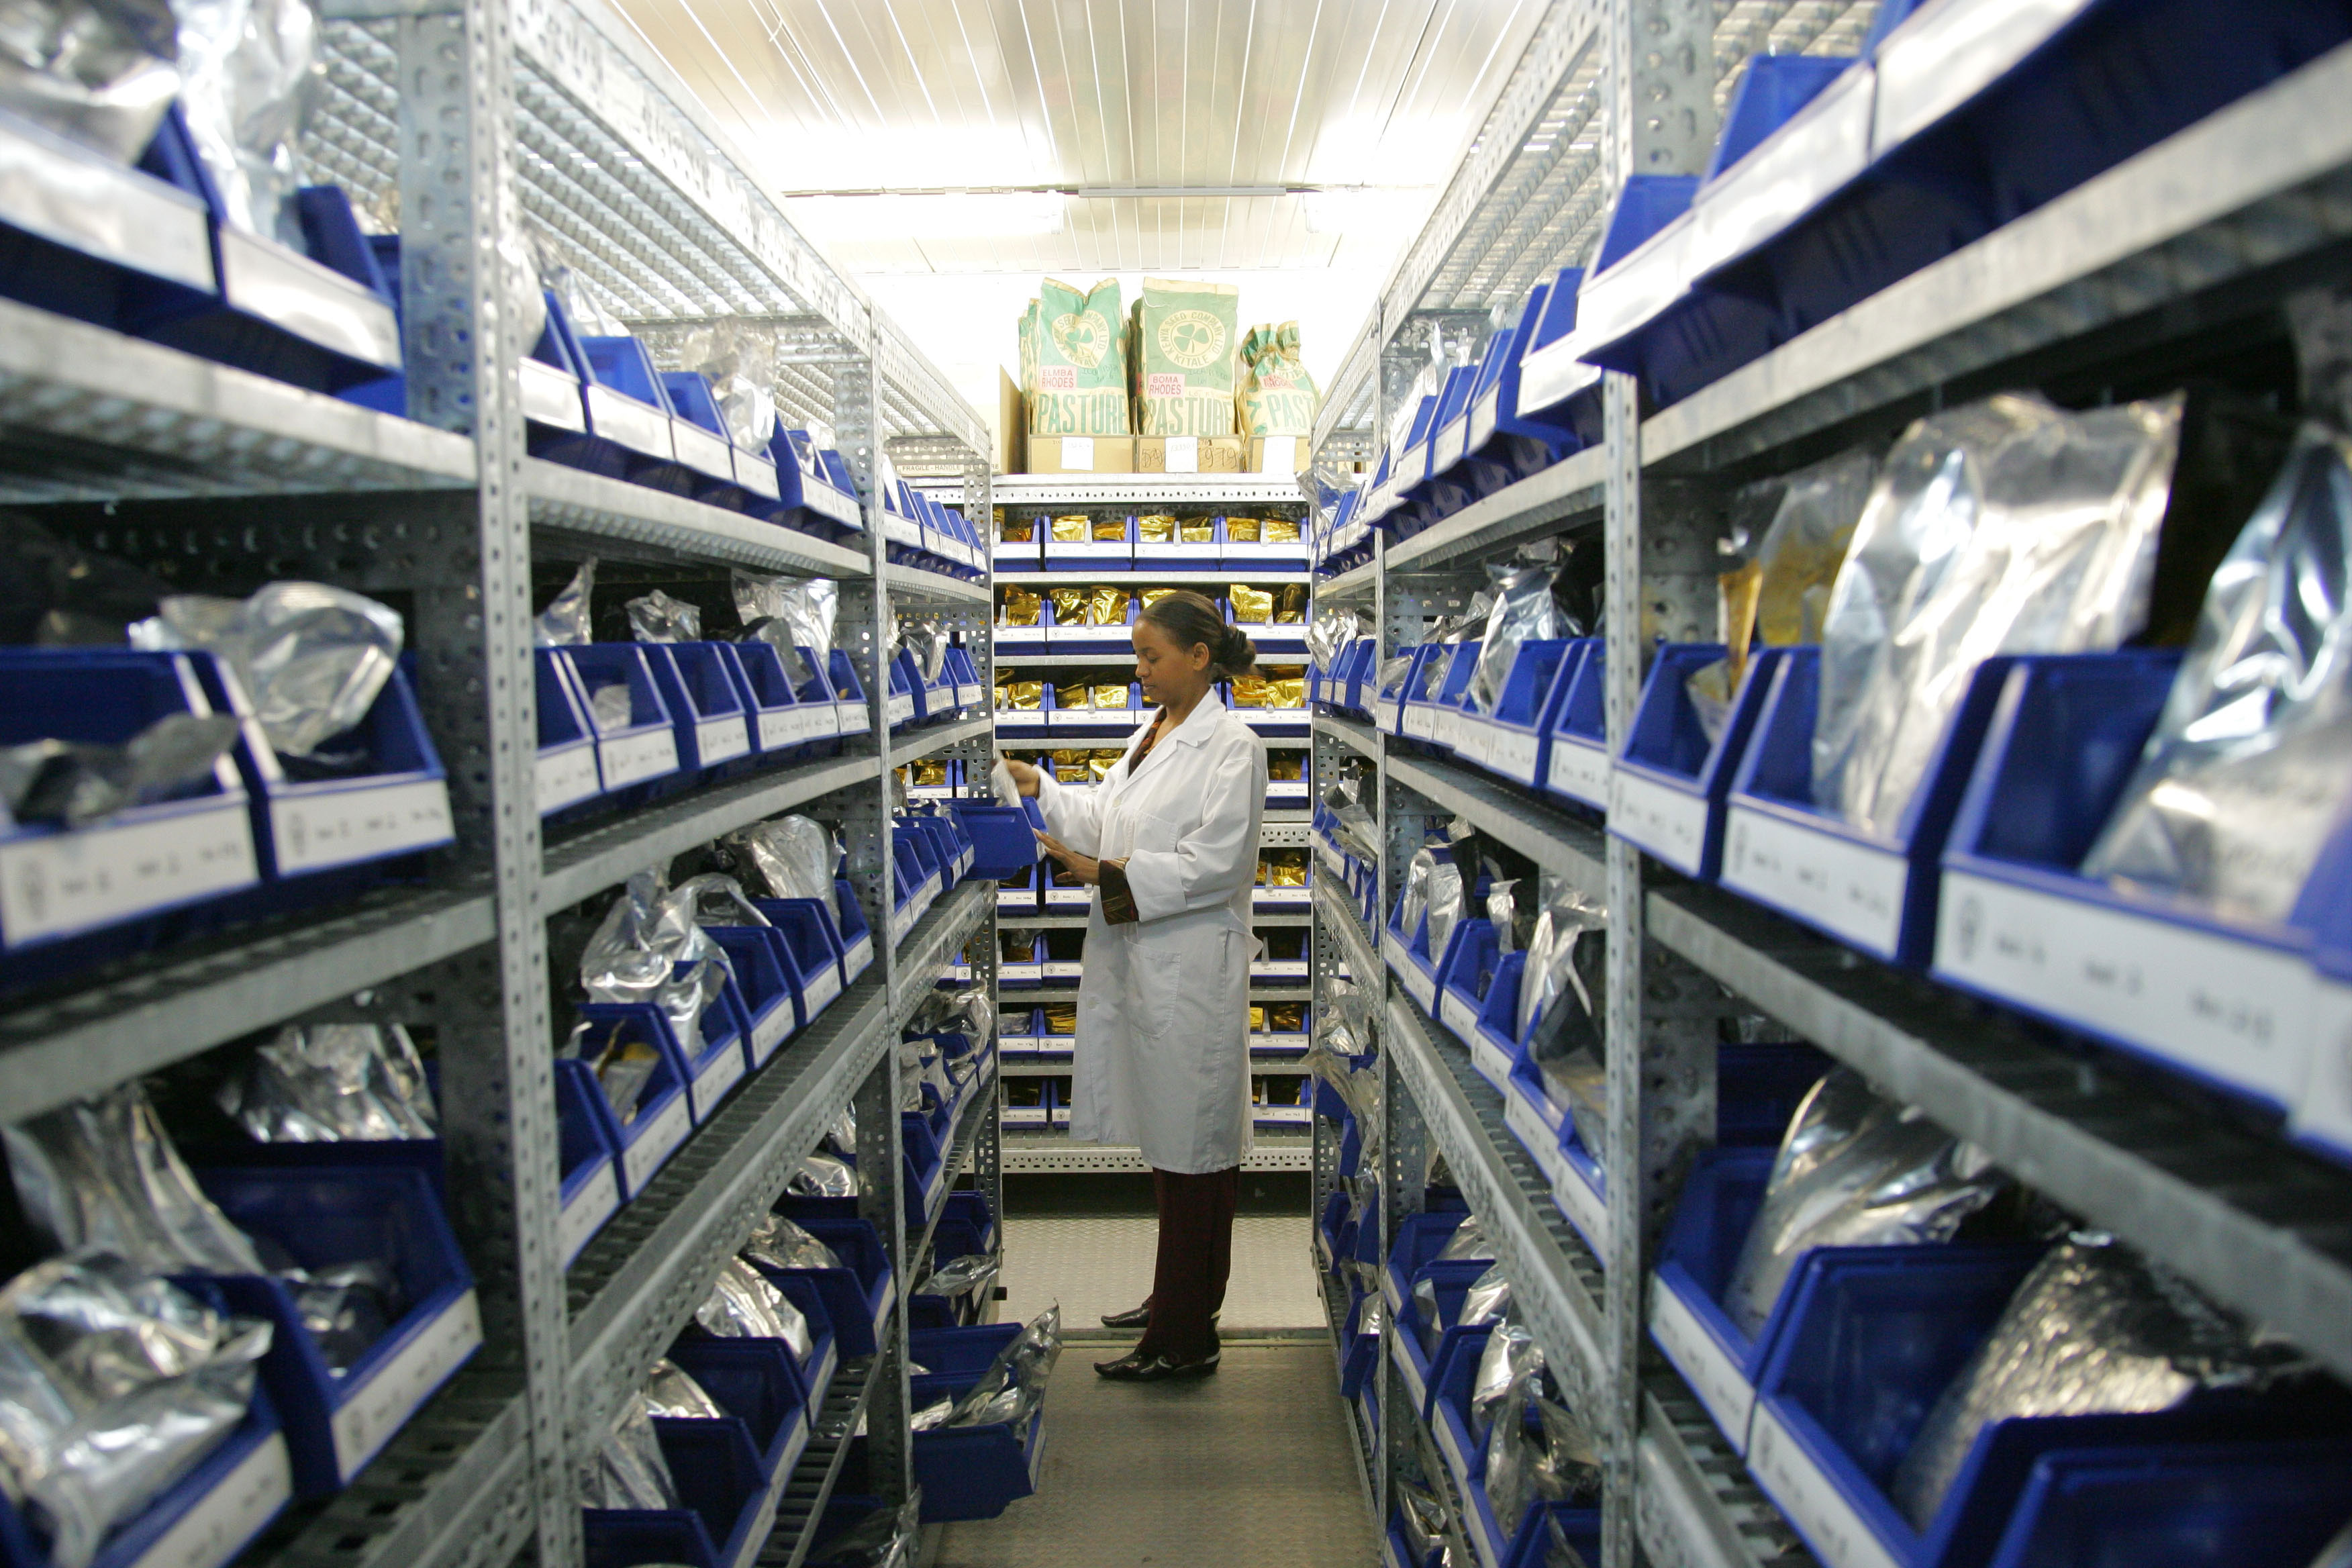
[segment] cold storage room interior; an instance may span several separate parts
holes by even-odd
[[[0,74],[0,1568],[2352,1568],[2352,117],[2347,0],[22,0]]]

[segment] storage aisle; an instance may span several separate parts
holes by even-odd
[[[992,1521],[947,1526],[935,1568],[1141,1568],[1179,1563],[1361,1567],[1372,1558],[1370,1526],[1348,1447],[1348,1414],[1333,1383],[1330,1341],[1310,1260],[1308,1219],[1302,1210],[1265,1212],[1288,1193],[1245,1204],[1234,1225],[1233,1271],[1222,1318],[1224,1349],[1219,1374],[1198,1383],[1154,1386],[1106,1383],[1090,1364],[1121,1353],[1136,1336],[1098,1327],[1100,1314],[1133,1307],[1150,1289],[1157,1224],[1119,1194],[1088,1190],[1121,1177],[1028,1178],[1038,1197],[1013,1193],[1003,1229],[1005,1297],[999,1320],[1023,1322],[1058,1300],[1068,1339],[1046,1395],[1046,1444],[1035,1494]]]
[[[1088,1361],[1118,1353],[1111,1342],[1070,1343],[1046,1398],[1047,1444],[1036,1494],[993,1521],[950,1525],[944,1532],[936,1568],[1160,1568],[1164,1565],[1280,1565],[1284,1568],[1364,1568],[1375,1556],[1370,1522],[1347,1447],[1349,1416],[1333,1383],[1328,1340],[1227,1340],[1217,1376],[1171,1386],[1112,1384],[1095,1376]]]

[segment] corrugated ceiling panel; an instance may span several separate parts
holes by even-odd
[[[766,154],[766,175],[783,192],[1050,187],[1150,191],[1348,185],[1423,187],[1441,181],[1530,24],[1539,0],[617,0],[625,13],[747,145]],[[1227,269],[1331,265],[1342,235],[1310,232],[1303,203],[1292,195],[1151,196],[1073,198],[1058,233],[1011,233],[1021,226],[990,218],[957,234],[902,235],[861,219],[852,234],[812,213],[809,226],[852,270]],[[1392,224],[1393,214],[1366,208],[1367,221]]]

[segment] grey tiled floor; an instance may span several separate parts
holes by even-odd
[[[1327,1342],[1227,1343],[1219,1374],[1196,1383],[1160,1385],[1111,1384],[1096,1376],[1089,1363],[1116,1352],[1112,1345],[1069,1346],[1052,1376],[1043,1429],[1045,1444],[1037,1495],[1013,1503],[998,1520],[950,1525],[941,1539],[937,1568],[1372,1568],[1377,1549],[1347,1444],[1351,1440]]]
[[[1003,1279],[1009,1295],[999,1310],[999,1321],[1024,1321],[1058,1300],[1066,1326],[1073,1330],[1098,1330],[1098,1316],[1136,1307],[1150,1291],[1157,1222],[1150,1215],[1013,1215],[1005,1221],[1005,1254]],[[1227,1335],[1248,1330],[1318,1327],[1323,1321],[1309,1251],[1309,1222],[1305,1215],[1242,1215],[1235,1219],[1232,1271],[1221,1322]]]

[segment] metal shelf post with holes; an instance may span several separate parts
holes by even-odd
[[[1313,1155],[1304,1062],[1312,1012],[1307,928],[1311,923],[1307,821],[1312,798],[1302,636],[1307,582],[1301,492],[1292,479],[1254,474],[1000,476],[992,489],[999,744],[1079,784],[1108,768],[1143,716],[1129,627],[1150,590],[1178,586],[1201,592],[1246,627],[1260,648],[1260,680],[1226,700],[1267,742],[1271,778],[1265,813],[1254,927],[1267,949],[1252,965],[1254,1140],[1245,1170],[1307,1170]],[[1086,888],[1057,885],[1046,861],[1028,879],[1007,881],[998,897],[1005,1170],[1021,1173],[1140,1173],[1148,1169],[1136,1149],[1072,1144],[1066,1122],[1076,1047],[1076,988],[1089,901]]]
[[[2098,47],[2097,35],[2025,28],[1989,64],[1948,52],[1995,5],[1740,6],[1562,2],[1551,7],[1328,390],[1307,486],[1318,523],[1316,612],[1352,611],[1378,657],[1326,679],[1311,725],[1318,781],[1358,773],[1370,829],[1314,828],[1316,1015],[1342,978],[1369,993],[1377,1062],[1315,1122],[1316,1250],[1378,1527],[1391,1528],[1405,1476],[1436,1491],[1472,1557],[1499,1563],[1415,1347],[1400,1342],[1397,1246],[1423,1229],[1414,1211],[1459,1197],[1473,1214],[1561,1394],[1595,1428],[1603,1470],[1596,1564],[1848,1568],[1928,1559],[1914,1536],[1895,1539],[1782,1384],[1797,1352],[1750,1366],[1727,1352],[1690,1308],[1669,1238],[1701,1171],[1766,1152],[1713,1147],[1742,1088],[1726,1052],[1758,1042],[1801,1041],[1976,1149],[2080,1226],[2106,1233],[2341,1378],[2352,1377],[2352,1181],[2322,1078],[2340,1071],[2340,983],[2307,958],[2234,969],[2210,948],[2168,947],[2189,974],[2168,978],[2020,900],[2004,913],[1947,847],[1925,940],[1872,936],[1864,877],[1823,850],[1797,881],[1843,889],[1851,910],[1763,891],[1733,835],[1763,742],[1738,740],[1724,762],[1719,856],[1677,851],[1675,810],[1625,757],[1658,645],[1718,643],[1717,574],[1735,538],[1737,492],[1857,446],[1881,456],[1915,418],[2012,389],[2079,411],[2161,395],[2212,376],[2298,407],[2289,303],[2317,282],[2341,290],[2352,143],[2321,108],[2352,79],[2352,43],[2330,33],[2270,76],[2174,113],[2134,149],[1811,319],[1781,321],[1728,370],[1676,384],[1660,363],[1728,350],[1695,312],[1631,349],[1576,333],[1580,316],[1625,301],[1604,288],[1725,218],[1735,175],[1786,221],[1815,199],[1780,140],[1877,99],[1873,147],[1907,101],[1997,115],[2005,70]],[[1514,1058],[1389,929],[1411,856],[1457,820],[1528,875],[1559,879],[1606,909],[1605,1088],[1595,1137],[1542,1125]],[[1420,646],[1527,544],[1557,539],[1592,560],[1602,629],[1538,726],[1549,770],[1530,775],[1474,730],[1505,731],[1508,715],[1466,710],[1463,730],[1414,728],[1411,708],[1435,699],[1381,663]],[[1766,52],[1828,84],[1810,120],[1775,121],[1727,155],[1746,75]],[[1539,459],[1511,471],[1491,447],[1464,480],[1461,418],[1475,455],[1496,364],[1524,416],[1560,418]],[[1636,175],[1676,193],[1653,247],[1600,248]],[[1963,960],[2003,940],[2047,973],[2005,990]],[[2171,1042],[2201,1026],[2253,1062],[2308,1050],[2320,1070],[2244,1066]],[[1641,308],[1738,293],[1696,264]],[[1564,333],[1512,315],[1536,285],[1570,293]],[[2275,1092],[2249,1093],[2230,1071],[2273,1073]],[[1389,1310],[1378,1337],[1359,1329],[1385,1285]]]
[[[863,1215],[881,1233],[892,1279],[872,1355],[850,1357],[807,1412],[807,1446],[746,1504],[747,1561],[801,1563],[862,1422],[868,1491],[902,1498],[910,1479],[905,1309],[939,1216],[902,1194],[900,1031],[966,952],[996,952],[992,889],[946,876],[909,921],[896,847],[912,831],[892,811],[892,771],[937,756],[984,767],[990,752],[991,563],[953,526],[990,511],[987,430],[919,349],[795,232],[740,152],[604,0],[467,0],[445,6],[362,4],[325,6],[322,101],[297,156],[310,184],[335,184],[397,248],[399,385],[373,402],[332,395],[90,322],[0,302],[5,500],[67,546],[129,563],[173,592],[242,596],[275,580],[311,580],[376,597],[403,618],[420,735],[445,768],[451,841],[397,861],[398,878],[313,880],[302,899],[244,907],[0,995],[0,1105],[19,1121],[291,1024],[403,1023],[432,1047],[448,1213],[479,1328],[395,1364],[415,1397],[364,1411],[372,1445],[331,1488],[308,1488],[265,1534],[225,1524],[188,1568],[238,1562],[390,1568],[583,1560],[580,1471],[809,1153],[855,1110]],[[610,1160],[604,1212],[579,1220],[556,1054],[572,1021],[565,980],[621,884],[751,825],[793,811],[838,824],[850,892],[826,914],[836,947],[769,998],[765,1037]],[[532,252],[593,287],[661,373],[680,373],[688,336],[720,323],[765,345],[782,429],[829,428],[839,467],[811,466],[805,510],[761,510],[758,484],[688,483],[678,464],[597,470],[549,455],[592,428],[593,377],[575,375],[568,414],[525,389],[542,305]],[[541,667],[534,614],[592,558],[595,636],[627,638],[621,601],[657,587],[732,626],[731,573],[834,583],[835,658],[805,689],[702,691],[646,729],[671,752],[705,743],[704,764],[632,783],[606,729]],[[1000,1213],[992,1042],[980,1042],[968,1100],[943,1142],[942,1188],[969,1174]],[[926,691],[911,720],[893,700],[895,632],[919,618],[954,638],[972,670]],[[957,517],[908,544],[883,524],[903,507],[898,475],[946,476]],[[546,805],[553,708],[569,712],[589,794]],[[768,459],[720,437],[702,459],[740,477]],[[671,458],[688,451],[684,391],[658,431]],[[730,753],[703,711],[741,700]],[[317,830],[362,834],[383,824],[316,818]]]

